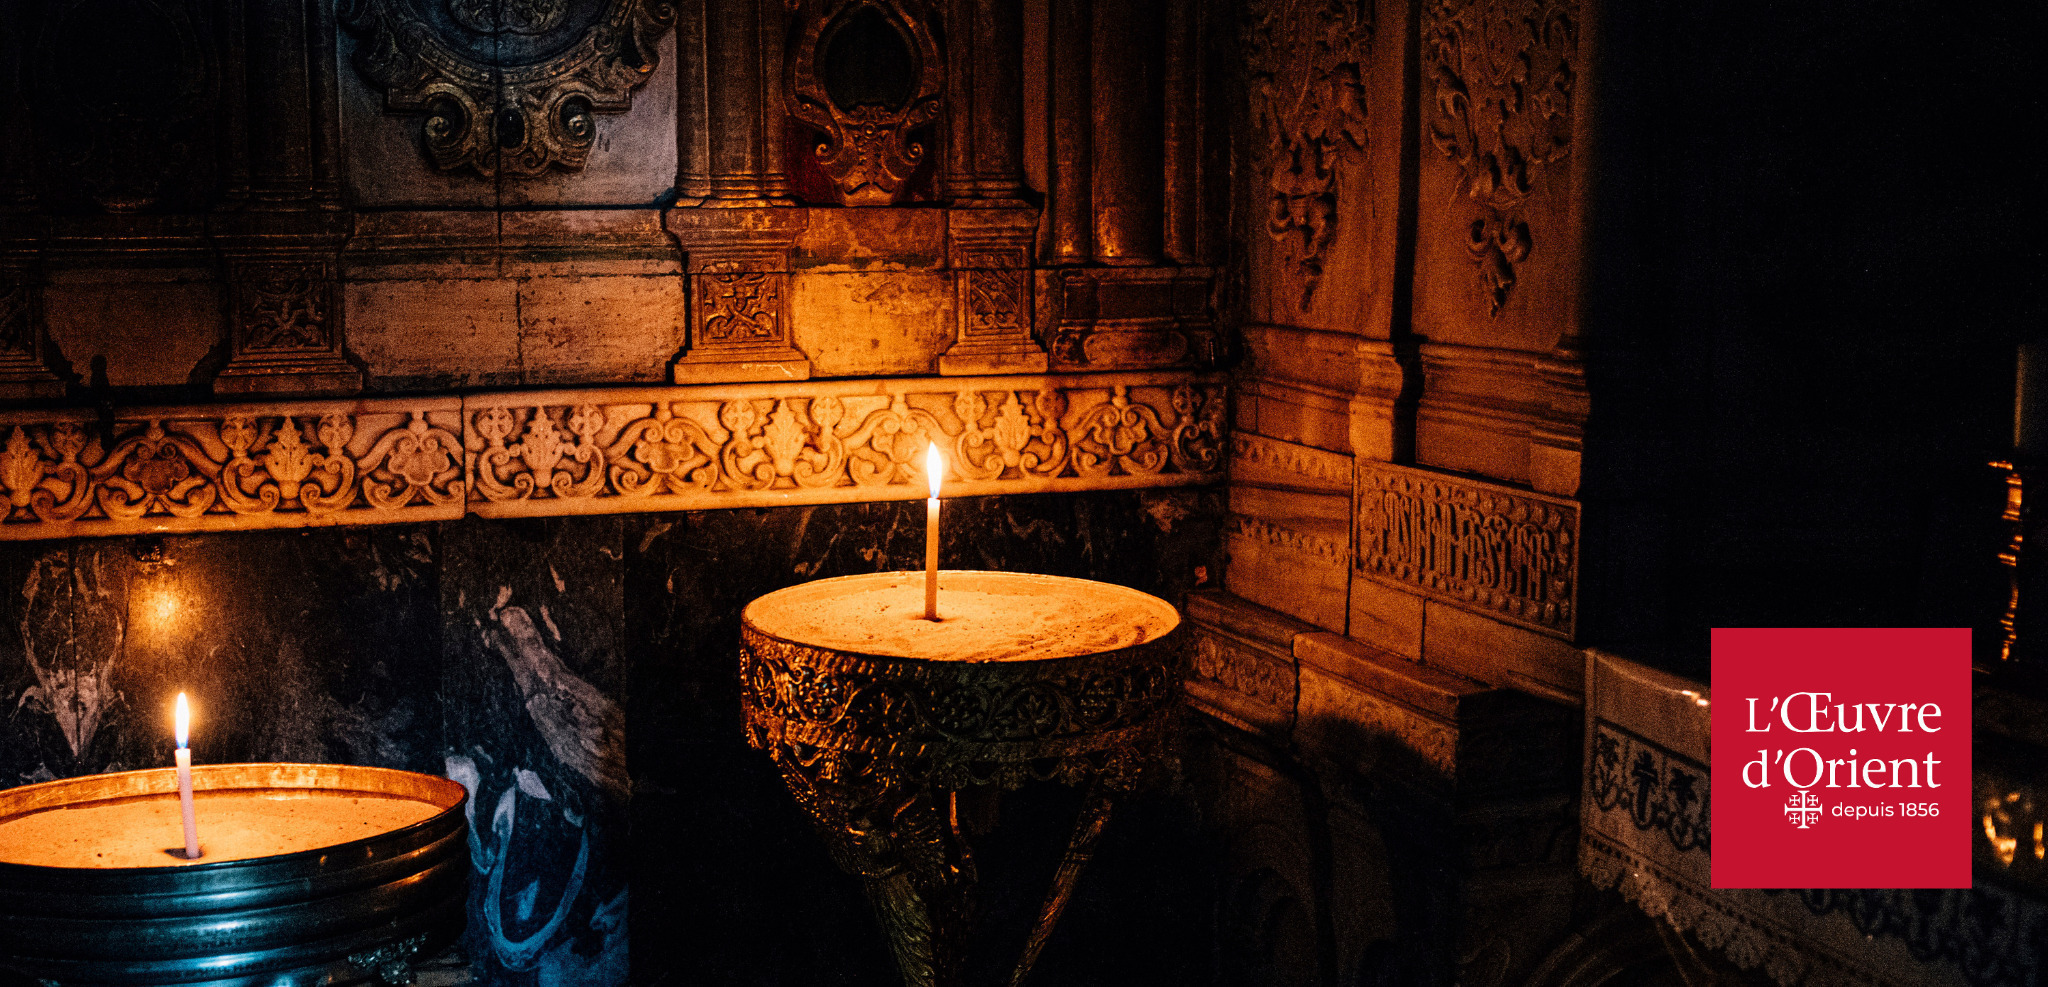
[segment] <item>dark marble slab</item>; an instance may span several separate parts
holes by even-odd
[[[470,789],[472,878],[466,949],[481,984],[613,986],[627,981],[628,884],[633,872],[626,819],[632,784],[626,771],[621,519],[602,517],[499,521],[471,518],[442,525],[440,614],[444,625],[445,771]]]
[[[439,636],[431,528],[401,527],[17,544],[0,551],[0,691],[9,713],[0,724],[0,784],[171,764],[172,697],[186,690],[194,706],[194,760],[341,762],[438,771],[441,723],[438,689]]]

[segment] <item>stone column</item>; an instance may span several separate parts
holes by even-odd
[[[1093,88],[1090,123],[1093,260],[1107,265],[1132,266],[1159,264],[1163,254],[1163,164],[1161,119],[1163,115],[1163,52],[1156,9],[1150,0],[1095,0],[1091,28],[1090,76]]]
[[[1022,68],[1023,8],[1016,0],[953,0],[950,7],[947,59],[947,138],[941,194],[956,206],[1024,207],[1022,161]]]
[[[338,89],[333,76],[333,13],[320,0],[245,0],[241,89],[246,113],[232,127],[227,143],[245,148],[244,171],[230,170],[231,191],[246,176],[246,198],[233,197],[209,219],[209,232],[220,257],[226,302],[224,331],[230,357],[212,381],[216,394],[349,394],[362,390],[364,370],[346,355],[340,255],[350,232],[350,219],[339,211]]]
[[[689,0],[681,5],[677,38],[679,91],[679,205],[716,207],[788,201],[790,185],[784,149],[783,65],[788,13],[783,0]]]
[[[1089,66],[1091,41],[1090,0],[1051,0],[1048,36],[1049,55],[1046,141],[1049,149],[1047,210],[1051,234],[1045,261],[1060,265],[1084,263],[1091,257],[1090,156],[1091,147]]]

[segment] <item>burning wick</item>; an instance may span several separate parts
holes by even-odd
[[[926,466],[930,495],[927,504],[927,521],[925,567],[925,602],[924,619],[938,621],[937,605],[940,501],[939,495],[944,462],[935,443],[928,443]]]
[[[179,787],[184,839],[184,854],[186,858],[196,860],[201,856],[197,835],[191,772],[191,753],[188,746],[190,714],[186,695],[181,691],[177,696],[175,706],[176,769]]]

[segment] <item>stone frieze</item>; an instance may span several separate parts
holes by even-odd
[[[1569,640],[1575,630],[1579,520],[1579,508],[1575,502],[1457,476],[1374,461],[1359,462],[1356,490],[1358,544],[1353,563],[1359,573],[1460,607]]]
[[[919,498],[927,494],[921,463],[926,442],[937,442],[948,458],[948,496],[1165,486],[1212,482],[1221,478],[1224,393],[1221,379],[1173,373],[927,378],[476,394],[463,396],[201,405],[116,411],[108,420],[86,410],[0,411],[0,540],[454,519],[464,514],[522,516],[700,509]]]

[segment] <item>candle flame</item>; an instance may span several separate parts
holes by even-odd
[[[175,709],[175,738],[177,747],[181,749],[188,747],[188,741],[190,714],[187,698],[185,692],[181,692],[176,696]]]
[[[928,443],[926,462],[926,471],[928,479],[931,499],[937,499],[940,495],[941,480],[945,467],[944,461],[935,443]]]

